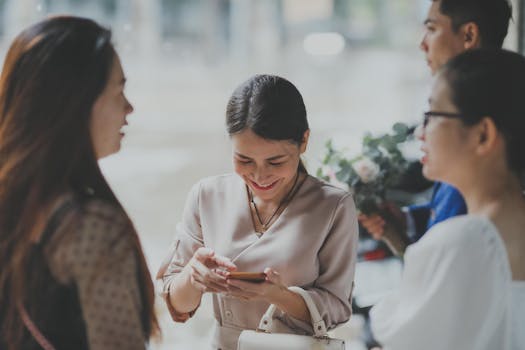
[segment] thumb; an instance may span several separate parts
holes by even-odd
[[[206,261],[206,259],[213,257],[215,253],[214,252],[212,249],[206,247],[202,247],[198,249],[197,249],[194,254],[194,258],[199,261],[204,262]]]
[[[279,273],[271,268],[266,268],[265,267],[264,272],[266,275],[266,279],[270,282],[271,282],[275,284],[280,284],[281,280],[281,277]]]

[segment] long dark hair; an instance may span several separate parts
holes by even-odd
[[[525,89],[525,57],[516,53],[499,49],[479,49],[470,50],[455,57],[442,67],[439,77],[445,79],[450,88],[452,101],[459,111],[464,125],[474,125],[487,116],[493,120],[498,130],[505,138],[507,162],[509,166],[518,176],[522,178],[525,168],[525,113],[525,100],[523,96]]]
[[[226,113],[226,122],[227,130],[230,136],[249,128],[257,135],[268,140],[287,140],[297,145],[301,145],[304,140],[304,133],[309,129],[306,110],[301,94],[293,84],[284,78],[273,75],[255,75],[237,87],[228,101]],[[298,170],[307,172],[301,160]]]
[[[27,276],[27,264],[36,233],[34,225],[51,202],[65,192],[72,192],[81,200],[94,197],[110,203],[116,207],[123,209],[101,173],[94,151],[89,127],[92,107],[107,83],[116,53],[111,43],[111,33],[91,20],[77,17],[62,16],[47,19],[24,30],[13,42],[7,54],[0,80],[0,266],[0,300],[5,304],[7,295],[11,299],[5,307],[4,322],[15,326],[6,334],[6,329],[0,331],[11,348],[15,348],[23,327],[15,306],[18,301],[27,301],[32,281]],[[142,291],[144,331],[148,337],[158,329],[153,307],[154,294],[151,278],[135,231],[134,248],[139,258],[138,276]]]

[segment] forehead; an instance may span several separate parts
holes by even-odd
[[[246,129],[231,136],[232,143],[235,152],[251,158],[268,158],[273,156],[290,154],[295,148],[296,150],[298,146],[287,140],[271,140],[263,138],[256,134],[250,129]]]
[[[118,84],[122,83],[122,81],[124,78],[124,74],[123,70],[119,56],[115,53],[113,60],[111,68],[110,77],[110,82]]]
[[[441,1],[437,0],[439,1],[432,1],[430,7],[428,11],[426,22],[430,22],[440,24],[449,24],[452,22],[451,21],[450,17],[442,13],[440,9],[441,3]]]

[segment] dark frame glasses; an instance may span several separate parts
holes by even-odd
[[[431,117],[436,117],[455,118],[461,118],[462,115],[458,113],[445,112],[433,111],[428,111],[423,113],[423,127],[424,129],[427,125]]]

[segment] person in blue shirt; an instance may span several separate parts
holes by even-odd
[[[411,243],[420,239],[426,231],[434,225],[451,217],[464,214],[467,212],[465,201],[457,189],[450,185],[442,182],[436,182],[433,187],[433,193],[430,201],[423,204],[409,206],[407,212],[407,222],[412,221],[411,229],[407,230],[408,238]]]
[[[427,63],[431,71],[432,75],[451,58],[469,49],[482,48],[500,48],[507,33],[508,26],[512,11],[508,0],[431,0],[431,5],[424,23],[425,29],[423,38],[420,44],[420,49],[424,52]],[[458,215],[466,214],[467,209],[464,200],[459,192],[453,186],[438,182],[434,184],[433,194],[430,201],[422,205],[414,205],[402,209],[389,202],[386,208],[391,214],[388,219],[378,214],[359,216],[359,223],[376,239],[382,239],[388,242],[392,240],[398,241],[394,253],[402,255],[407,245],[420,239],[429,228],[437,223]]]

